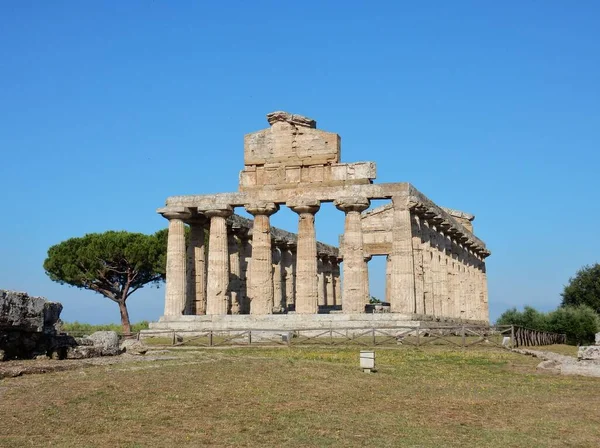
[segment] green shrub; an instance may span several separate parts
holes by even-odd
[[[581,306],[566,306],[547,313],[540,312],[529,306],[525,306],[522,312],[518,311],[515,307],[504,312],[499,318],[496,323],[499,325],[515,325],[534,330],[545,331],[562,334],[566,334],[568,343],[573,344],[582,344],[593,341],[595,333],[600,331],[600,316],[591,308],[582,304]]]
[[[558,333],[566,333],[569,344],[583,344],[594,341],[594,336],[596,332],[600,331],[600,316],[591,308],[585,305],[578,306],[567,306],[559,308],[549,314],[548,318],[551,331]]]

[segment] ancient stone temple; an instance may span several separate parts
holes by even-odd
[[[485,322],[489,321],[485,259],[490,253],[484,243],[473,234],[473,215],[438,206],[407,182],[375,184],[376,168],[374,162],[343,163],[340,159],[341,141],[339,134],[318,130],[314,120],[285,112],[274,112],[267,115],[270,128],[246,135],[244,139],[244,167],[239,175],[239,192],[169,197],[159,213],[169,220],[168,252],[164,316],[152,328],[194,329],[249,328],[253,325],[289,328],[364,321],[399,322],[431,319]],[[324,202],[332,202],[345,219],[344,232],[340,237],[340,249],[317,242],[315,235],[315,218]],[[368,261],[375,255],[386,256],[386,299],[389,313],[367,314],[369,299]],[[282,207],[288,207],[298,215],[297,234],[270,227],[270,219]],[[245,209],[254,219],[248,220],[233,214],[236,207]],[[371,200],[390,200],[387,205],[370,210]],[[190,227],[189,241],[186,248],[185,225]],[[205,231],[208,235],[208,248],[205,247]]]

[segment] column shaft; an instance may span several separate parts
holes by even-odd
[[[193,314],[200,315],[206,313],[206,271],[205,232],[203,226],[205,219],[188,221],[190,226],[189,244],[187,250],[187,295],[186,299],[187,305],[187,314]]]
[[[183,220],[179,217],[170,217],[169,222],[167,249],[166,282],[165,291],[165,315],[175,316],[184,314],[186,307],[186,258],[185,235],[185,226]]]
[[[252,232],[252,261],[250,265],[249,285],[248,289],[250,304],[250,314],[272,314],[274,303],[272,253],[270,223],[269,216],[278,210],[278,206],[273,203],[259,203],[245,206],[247,211],[254,216],[254,220]]]
[[[295,308],[296,313],[303,314],[314,314],[318,312],[318,291],[317,268],[317,256],[315,226],[314,224],[315,218],[314,214],[318,211],[321,204],[317,203],[311,204],[299,204],[290,206],[299,216],[296,261],[296,275]]]
[[[208,262],[207,289],[207,306],[206,313],[210,315],[222,315],[227,314],[230,310],[229,275],[229,261],[226,217],[232,214],[231,208],[214,210],[208,210],[204,212],[210,219]]]
[[[238,240],[232,230],[228,235],[229,267],[230,267],[229,278],[229,285],[231,305],[231,314],[241,314],[243,306],[242,301],[242,290],[241,267],[240,246]]]
[[[273,312],[277,313],[281,313],[286,310],[284,292],[284,288],[282,262],[282,253],[279,247],[273,247],[272,252],[272,257],[273,269],[272,273],[273,283],[273,295],[274,299]]]
[[[366,265],[364,258],[362,226],[361,212],[367,209],[370,204],[369,200],[365,198],[353,198],[336,199],[335,204],[337,208],[345,212],[345,224],[343,240],[343,255],[344,259],[343,268],[343,303],[342,308],[345,313],[364,313],[367,302],[366,297],[366,287],[365,282],[367,278]]]
[[[412,232],[412,243],[415,285],[415,312],[421,315],[425,315],[424,275],[423,249],[422,240],[421,218],[415,214],[411,214]]]

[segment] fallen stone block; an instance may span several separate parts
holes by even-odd
[[[120,345],[120,350],[128,354],[137,355],[144,355],[148,351],[148,347],[141,342],[135,339],[125,339]]]
[[[600,363],[600,346],[595,345],[593,346],[583,346],[579,347],[578,352],[578,359],[583,360],[592,360],[596,361]]]

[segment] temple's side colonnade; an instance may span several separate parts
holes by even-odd
[[[167,199],[166,206],[158,210],[169,222],[165,309],[165,317],[175,318],[187,314],[220,316],[231,314],[269,315],[294,311],[298,315],[313,316],[325,307],[338,307],[346,315],[363,315],[369,299],[368,262],[373,255],[385,255],[387,259],[387,299],[392,314],[403,316],[423,315],[433,317],[488,321],[486,269],[484,260],[490,253],[483,242],[472,233],[471,215],[439,207],[408,183],[374,184],[375,164],[371,162],[340,163],[341,140],[338,134],[316,130],[316,121],[282,111],[267,115],[271,127],[245,136],[244,145],[244,168],[240,175],[239,192],[208,195],[173,196]],[[344,217],[344,232],[340,252],[316,242],[315,218],[323,202],[332,202]],[[285,205],[298,215],[297,235],[280,239],[270,224],[270,218]],[[252,225],[240,225],[240,221],[232,218],[235,207],[242,207],[253,216]],[[365,212],[376,198],[391,200],[375,220],[377,209]],[[190,243],[186,252],[185,223],[190,226]],[[204,231],[209,233],[208,253],[204,249]]]
[[[462,235],[440,216],[433,214],[425,207],[416,205],[410,210],[411,230],[411,244],[413,263],[413,276],[415,295],[415,303],[408,303],[405,312],[444,318],[485,321],[489,313],[487,294],[487,282],[484,258],[488,253],[475,247],[466,235]],[[386,302],[394,301],[391,296],[392,272],[393,208],[391,204],[371,210],[363,215],[363,236],[365,243],[365,256],[368,261],[375,255],[386,255]],[[475,216],[453,210],[443,209],[452,217],[462,222],[464,227],[472,229],[471,222]]]
[[[265,205],[258,207],[247,207],[255,217],[254,221],[233,214],[233,207],[207,210],[203,213],[186,209],[166,209],[162,213],[169,221],[165,309],[165,316],[193,315],[258,314],[286,313],[294,310],[298,305],[301,309],[308,308],[301,302],[296,304],[298,244],[306,244],[295,235],[280,229],[269,227],[269,216],[277,207]],[[315,282],[312,312],[316,313],[318,309],[339,309],[341,304],[340,263],[339,252],[337,248],[314,241],[315,262],[316,270],[314,274],[308,273]],[[185,234],[185,223],[189,226],[189,239],[186,247]],[[209,244],[206,248],[207,234]]]

